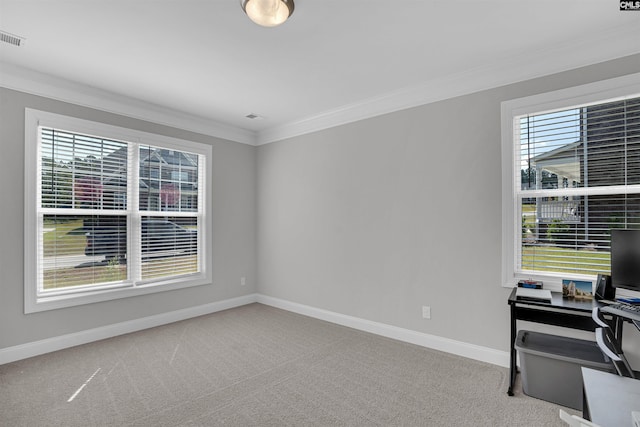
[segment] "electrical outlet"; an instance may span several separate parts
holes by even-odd
[[[430,319],[431,317],[431,310],[430,306],[422,306],[422,317],[426,319]]]
[[[240,282],[241,286],[245,286],[246,284],[246,279],[245,277],[241,277]]]

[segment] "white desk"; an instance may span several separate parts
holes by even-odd
[[[631,411],[640,411],[640,380],[621,377],[617,375],[582,367],[582,371],[584,394],[583,416],[602,427],[632,427]]]

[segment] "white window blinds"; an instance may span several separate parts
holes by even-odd
[[[25,112],[25,215],[24,300],[26,313],[36,312],[190,287],[212,284],[212,219],[211,215],[212,145],[204,144],[27,108]]]
[[[556,111],[516,116],[515,155],[515,170],[520,172],[516,178],[515,195],[520,234],[516,264],[516,273],[552,273],[593,275],[610,271],[610,230],[616,228],[640,228],[640,97],[579,106]]]
[[[39,208],[41,221],[40,228],[40,261],[39,290],[44,293],[72,289],[78,290],[97,285],[122,283],[129,278],[126,261],[128,241],[127,218],[127,195],[130,164],[127,143],[42,126],[39,130],[40,136],[40,178]]]
[[[202,216],[200,191],[203,187],[201,167],[203,163],[197,154],[151,146],[140,147],[139,160],[139,209],[141,213],[140,223],[141,243],[141,279],[145,280],[153,278],[187,274],[199,271],[198,260],[198,234]]]

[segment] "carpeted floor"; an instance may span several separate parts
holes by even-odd
[[[0,366],[0,425],[5,426],[283,426],[563,426],[557,414],[560,406],[523,395],[518,386],[514,397],[507,397],[508,369],[388,339],[258,304],[252,304],[234,309],[76,347]]]

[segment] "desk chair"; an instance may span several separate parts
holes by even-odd
[[[618,375],[635,379],[636,376],[624,354],[620,345],[615,338],[613,333],[609,327],[600,327],[595,330],[596,337],[596,341],[602,353],[611,359],[618,374]]]
[[[571,415],[563,410],[561,409],[559,410],[560,418],[564,421],[571,427],[598,427],[600,426],[585,419],[575,415]]]
[[[591,316],[594,322],[600,327],[611,328],[611,326],[604,316],[600,311],[599,307],[594,307],[592,311],[592,316]]]
[[[603,333],[603,339],[605,334],[611,338],[608,341],[611,346],[612,346],[611,350],[616,354],[621,355],[623,352],[620,340],[617,339],[613,331],[611,323],[605,319],[604,315],[600,311],[599,307],[594,307],[592,311],[592,318],[596,324],[600,327],[606,329]]]

